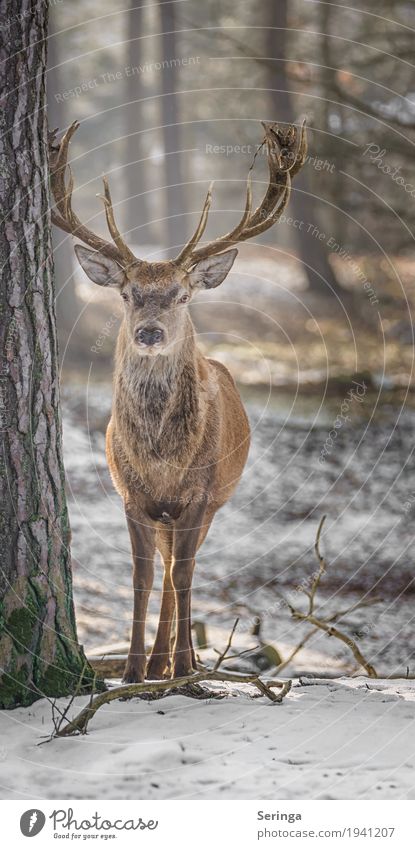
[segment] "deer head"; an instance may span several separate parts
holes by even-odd
[[[56,206],[52,210],[52,222],[63,230],[78,238],[88,246],[76,245],[75,250],[79,262],[90,279],[98,285],[117,288],[124,302],[126,323],[131,340],[140,354],[150,356],[168,353],[172,345],[183,337],[188,305],[195,290],[215,288],[226,278],[238,253],[235,244],[257,236],[268,229],[279,219],[289,200],[291,188],[291,178],[301,169],[306,157],[307,147],[305,126],[284,126],[274,123],[263,123],[269,168],[269,182],[261,204],[252,212],[252,184],[251,177],[255,156],[248,173],[245,208],[241,219],[235,228],[223,236],[198,247],[206,227],[212,196],[212,186],[209,188],[198,225],[193,235],[174,261],[150,262],[135,257],[124,241],[115,221],[108,179],[104,177],[104,192],[102,196],[108,228],[112,241],[106,241],[80,222],[72,207],[73,178],[67,162],[69,143],[80,124],[74,121],[58,143],[56,139],[57,129],[49,134],[49,150],[52,191]]]

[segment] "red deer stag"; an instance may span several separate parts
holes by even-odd
[[[198,246],[206,226],[211,199],[209,188],[197,230],[174,261],[149,262],[136,258],[125,243],[115,221],[108,181],[104,178],[104,203],[106,219],[112,242],[108,242],[83,225],[72,208],[73,179],[67,164],[69,142],[79,125],[75,121],[57,143],[55,130],[50,136],[51,185],[55,203],[51,219],[60,228],[83,241],[90,249],[76,244],[76,256],[89,278],[98,285],[117,288],[124,303],[125,311],[117,342],[112,416],[107,429],[106,454],[114,485],[123,500],[132,548],[134,596],[132,639],[124,676],[126,682],[190,674],[196,667],[191,635],[191,588],[196,552],[204,540],[216,511],[227,502],[238,482],[246,462],[250,438],[249,424],[232,376],[221,363],[203,356],[196,346],[194,328],[187,308],[195,290],[216,288],[226,278],[238,253],[233,244],[258,236],[276,222],[289,202],[291,179],[300,169],[306,157],[306,132],[303,128],[264,123],[270,180],[260,206],[252,211],[251,165],[247,182],[245,210],[238,225],[223,237]],[[145,625],[148,601],[153,582],[154,556],[157,548],[164,560],[164,577],[159,624],[153,649],[146,668]],[[174,613],[176,617],[175,642],[170,660],[170,641]]]

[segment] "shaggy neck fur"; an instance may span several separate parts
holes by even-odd
[[[194,438],[200,425],[201,411],[199,400],[200,357],[196,347],[194,329],[191,321],[188,317],[183,343],[173,347],[171,353],[154,357],[141,356],[129,338],[125,324],[121,327],[117,345],[116,360],[114,413],[118,437],[134,456],[134,462],[157,456],[161,459],[184,456],[194,445]]]

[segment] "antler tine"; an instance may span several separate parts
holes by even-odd
[[[207,224],[208,216],[211,204],[212,198],[213,182],[211,182],[209,186],[200,219],[194,234],[186,244],[174,262],[179,265],[184,265],[189,257],[191,257],[194,246],[198,243],[204,232]]]
[[[244,233],[244,240],[251,238],[265,231],[278,221],[288,204],[291,193],[291,178],[290,173],[288,170],[285,174],[285,181],[282,192],[279,196],[277,202],[277,207],[262,220],[255,225],[251,225]]]
[[[254,157],[248,174],[245,210],[240,221],[233,230],[221,237],[197,249],[193,249],[203,232],[194,236],[175,262],[190,267],[202,259],[219,253],[232,244],[252,238],[270,228],[281,216],[289,201],[291,190],[291,179],[300,169],[305,161],[307,149],[305,121],[300,129],[294,125],[282,126],[275,123],[263,122],[265,137],[263,144],[267,146],[269,174],[268,186],[261,203],[252,214],[252,192],[251,175],[259,148]]]
[[[56,209],[52,208],[52,222],[61,229],[78,238],[92,248],[115,260],[120,264],[124,266],[126,262],[138,261],[123,242],[121,251],[121,242],[117,242],[111,229],[109,228],[115,243],[109,242],[97,235],[81,222],[72,208],[73,179],[70,167],[67,163],[69,144],[80,123],[74,121],[68,128],[60,140],[56,142],[57,129],[49,132],[49,155],[52,193],[56,204]],[[67,168],[69,176],[67,186],[65,178]],[[114,222],[114,228],[121,241],[121,237]],[[108,207],[105,203],[108,223]]]
[[[301,129],[301,133],[295,161],[293,166],[291,170],[291,177],[295,176],[301,169],[306,159],[308,146],[307,144],[306,119],[304,119],[302,123]]]
[[[185,261],[188,256],[190,259],[191,266],[201,258],[217,253],[224,249],[228,243],[233,243],[238,240],[238,237],[244,228],[250,217],[252,206],[252,180],[251,175],[254,162],[248,172],[245,209],[242,218],[236,227],[226,235],[210,243],[211,249],[207,255],[205,248],[201,248],[196,251],[186,252]],[[186,263],[179,256],[174,262],[182,265]],[[196,240],[195,238],[193,243],[197,244],[203,232],[199,236]]]
[[[104,206],[107,224],[109,231],[114,242],[121,254],[128,263],[136,262],[136,258],[125,243],[117,226],[115,220],[111,195],[109,187],[108,179],[105,175],[103,178],[104,192],[104,196],[98,195],[104,202]]]
[[[249,221],[252,210],[252,172],[254,165],[256,154],[249,170],[247,180],[245,209],[242,217],[239,223],[228,236],[229,240],[233,240],[237,238]]]

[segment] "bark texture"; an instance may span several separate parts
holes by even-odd
[[[69,521],[65,496],[62,454],[49,204],[45,108],[45,76],[48,3],[43,0],[0,0],[1,27],[5,36],[1,50],[0,81],[3,102],[0,117],[0,190],[2,226],[0,234],[1,281],[0,286],[0,529],[0,707],[31,704],[42,692],[53,697],[70,693],[84,673],[84,688],[90,687],[92,672],[77,641],[72,594]]]

